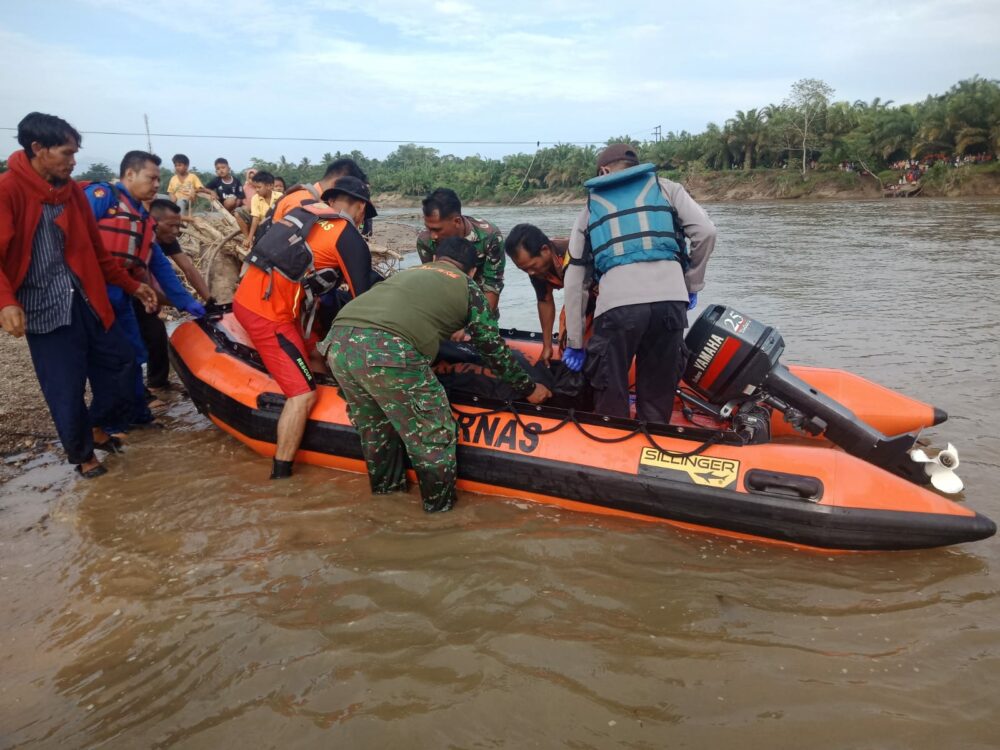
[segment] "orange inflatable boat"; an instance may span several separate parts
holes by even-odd
[[[926,483],[955,483],[946,451],[933,458],[915,441],[916,431],[944,420],[943,412],[845,372],[818,368],[784,368],[759,355],[767,346],[745,347],[764,375],[756,386],[726,377],[740,353],[728,341],[714,341],[724,317],[700,327],[704,314],[687,337],[693,356],[685,378],[689,387],[670,424],[647,424],[566,409],[451,394],[458,430],[459,489],[543,502],[579,511],[639,518],[725,535],[814,548],[845,550],[885,550],[933,547],[975,541],[995,534],[993,521],[932,491]],[[220,428],[262,455],[273,456],[277,421],[284,399],[233,316],[229,314],[182,323],[171,336],[171,360],[198,409]],[[295,460],[364,474],[360,445],[334,381],[319,375],[318,398]],[[539,335],[505,332],[511,345],[531,356],[540,349]],[[750,327],[736,334],[759,345],[766,337]]]

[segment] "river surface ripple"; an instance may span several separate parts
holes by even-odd
[[[1000,604],[996,539],[958,548],[917,552],[825,555],[680,531],[665,525],[593,516],[465,493],[453,513],[427,517],[415,497],[372,498],[365,478],[304,466],[291,482],[269,483],[264,462],[177,400],[170,409],[170,430],[138,433],[126,455],[111,458],[112,473],[96,482],[76,482],[52,456],[0,488],[0,675],[0,747],[74,748],[312,748],[316,747],[581,748],[996,748],[1000,723]],[[723,301],[783,331],[787,361],[845,368],[947,409],[952,419],[931,431],[936,443],[953,442],[961,450],[964,503],[999,519],[1000,202],[912,200],[708,205],[721,234],[701,304]],[[530,219],[555,235],[568,231],[575,208],[477,209],[504,229]],[[510,266],[502,304],[503,324],[537,329],[533,295],[524,275]],[[383,218],[415,222],[400,210]]]

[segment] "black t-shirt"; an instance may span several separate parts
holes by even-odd
[[[548,297],[552,288],[555,288],[547,280],[534,276],[528,276],[536,295],[537,302],[545,301]]]
[[[233,197],[239,199],[245,199],[245,194],[241,182],[236,176],[231,176],[229,184],[225,182],[218,176],[206,184],[206,188],[215,191],[220,201],[224,202],[226,198]]]
[[[166,243],[160,242],[158,243],[165,256],[169,257],[184,252],[177,240],[170,243]]]

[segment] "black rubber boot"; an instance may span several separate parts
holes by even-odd
[[[292,473],[293,461],[283,461],[273,458],[272,471],[269,479],[283,479],[291,477],[293,472]]]
[[[430,513],[446,512],[452,509],[456,498],[456,494],[453,489],[450,494],[445,494],[430,500],[425,498],[423,501],[423,508],[425,512]]]

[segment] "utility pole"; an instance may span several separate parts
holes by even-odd
[[[662,128],[661,124],[654,127],[654,138],[655,142],[660,142],[662,135]]]
[[[144,113],[145,130],[147,138],[147,151],[152,154],[152,148],[151,141],[148,115]]]

